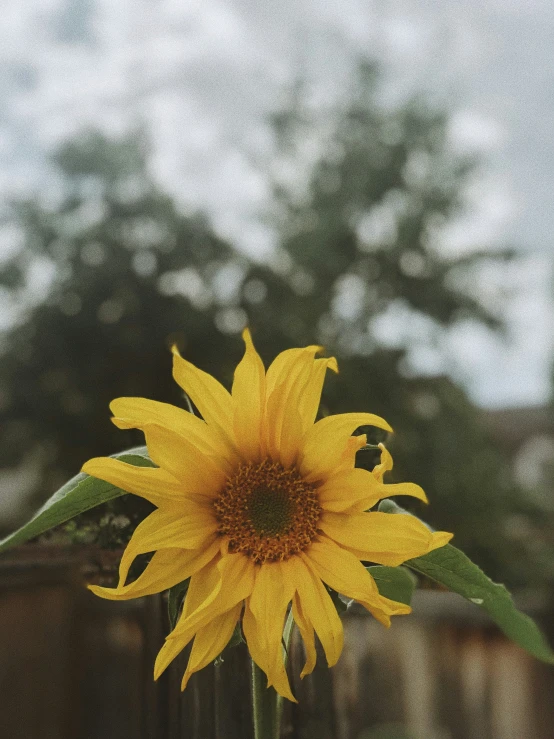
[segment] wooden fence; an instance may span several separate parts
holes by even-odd
[[[192,678],[184,694],[178,690],[187,655],[180,657],[156,684],[152,678],[153,661],[168,629],[164,601],[159,596],[118,603],[98,599],[83,588],[83,581],[118,560],[118,554],[25,547],[0,559],[0,737],[12,739],[251,739],[248,659],[243,647],[229,650],[222,664],[210,666]],[[282,735],[288,739],[552,739],[554,735],[554,672],[505,640],[477,609],[448,593],[421,591],[416,594],[413,616],[398,618],[388,632],[360,609],[345,615],[345,651],[338,665],[330,671],[322,659],[313,675],[294,685],[299,705],[287,704]],[[292,673],[299,674],[303,660],[302,648],[295,637],[291,651]]]

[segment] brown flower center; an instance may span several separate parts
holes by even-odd
[[[226,485],[214,502],[219,534],[229,538],[229,552],[244,552],[257,563],[285,560],[305,549],[316,535],[321,510],[315,488],[303,480],[295,469],[286,469],[280,464],[267,459],[261,462],[241,465],[227,480]]]

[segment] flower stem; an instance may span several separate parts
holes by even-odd
[[[277,693],[272,687],[266,688],[267,678],[264,672],[252,661],[252,686],[253,708],[254,735],[255,739],[279,739],[280,733],[280,707]]]
[[[255,739],[280,739],[281,720],[283,707],[283,698],[271,687],[267,688],[267,678],[265,674],[252,660],[252,690],[254,734]],[[288,615],[283,634],[284,656],[285,668],[286,666],[293,624],[292,609]]]

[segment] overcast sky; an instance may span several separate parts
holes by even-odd
[[[453,373],[467,384],[476,400],[486,405],[541,403],[548,397],[553,322],[552,291],[554,158],[554,138],[551,133],[554,109],[554,6],[550,0],[374,0],[281,0],[269,3],[250,0],[3,0],[0,48],[0,192],[5,194],[46,188],[46,152],[69,135],[94,125],[115,133],[140,120],[149,126],[154,142],[152,170],[185,206],[201,207],[210,213],[218,229],[249,253],[260,258],[271,249],[271,235],[256,220],[268,197],[264,173],[251,162],[263,159],[267,142],[263,118],[277,102],[284,84],[301,69],[317,80],[321,97],[337,95],[349,69],[348,55],[359,50],[382,61],[391,100],[424,88],[452,109],[452,137],[459,149],[481,152],[485,162],[467,196],[473,207],[471,218],[451,229],[449,249],[459,250],[487,243],[517,245],[527,256],[524,266],[504,273],[502,279],[522,289],[509,310],[510,344],[503,343],[475,330],[458,331],[449,344]],[[14,247],[9,237],[0,235],[0,257]],[[499,275],[484,276],[493,285]]]

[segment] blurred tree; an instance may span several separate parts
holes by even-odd
[[[449,363],[441,350],[449,328],[466,321],[502,331],[502,301],[489,305],[476,288],[479,266],[484,262],[500,263],[515,256],[511,250],[476,250],[462,257],[452,257],[444,247],[444,231],[463,210],[465,184],[476,163],[454,155],[448,139],[448,117],[416,98],[393,110],[380,104],[375,66],[361,62],[354,88],[343,105],[321,111],[307,106],[311,96],[302,83],[293,89],[289,103],[271,119],[277,150],[273,164],[275,205],[271,216],[280,236],[280,268],[289,291],[285,302],[281,280],[265,281],[263,309],[251,317],[269,357],[277,340],[281,346],[318,341],[342,358],[340,379],[330,381],[325,395],[328,412],[370,409],[388,419],[399,434],[393,441],[397,479],[415,480],[425,488],[432,502],[429,512],[417,509],[437,526],[456,532],[456,542],[494,575],[520,584],[530,581],[530,544],[507,537],[508,522],[516,512],[525,517],[540,515],[514,485],[509,460],[481,426],[478,410],[462,389],[444,375]],[[421,376],[421,354],[430,358],[430,376]],[[366,465],[375,462],[375,454],[366,451]]]
[[[20,231],[24,247],[6,263],[0,276],[4,288],[21,303],[41,287],[47,298],[22,310],[14,326],[1,338],[0,385],[2,392],[2,420],[0,426],[0,467],[23,465],[29,470],[28,483],[30,498],[44,498],[77,471],[88,457],[115,451],[142,442],[139,434],[118,431],[110,422],[108,404],[115,397],[124,395],[152,397],[181,405],[184,401],[171,377],[170,343],[176,342],[189,359],[220,375],[240,356],[239,342],[217,329],[216,321],[226,329],[235,319],[224,306],[243,272],[242,262],[225,242],[215,236],[205,220],[197,216],[184,216],[150,178],[146,166],[146,148],[139,134],[116,142],[95,133],[89,133],[63,146],[54,158],[60,174],[49,195],[50,204],[34,200],[15,204],[12,221]],[[215,286],[224,282],[225,291]]]
[[[351,94],[344,104],[325,111],[312,110],[305,104],[311,95],[300,85],[295,88],[288,107],[272,116],[277,152],[272,164],[275,204],[273,218],[280,235],[288,281],[296,300],[287,315],[278,317],[281,330],[291,338],[303,342],[315,332],[348,354],[368,354],[384,342],[376,337],[375,318],[389,314],[392,306],[401,317],[418,316],[428,320],[415,326],[425,333],[465,320],[473,320],[497,330],[502,328],[502,303],[487,304],[471,280],[482,261],[500,261],[513,258],[513,250],[477,250],[460,257],[451,257],[445,247],[445,231],[465,209],[465,182],[476,166],[474,161],[454,155],[448,136],[449,115],[432,109],[421,99],[410,100],[394,110],[379,104],[376,67],[361,62]],[[422,344],[423,335],[413,337],[414,344]]]

